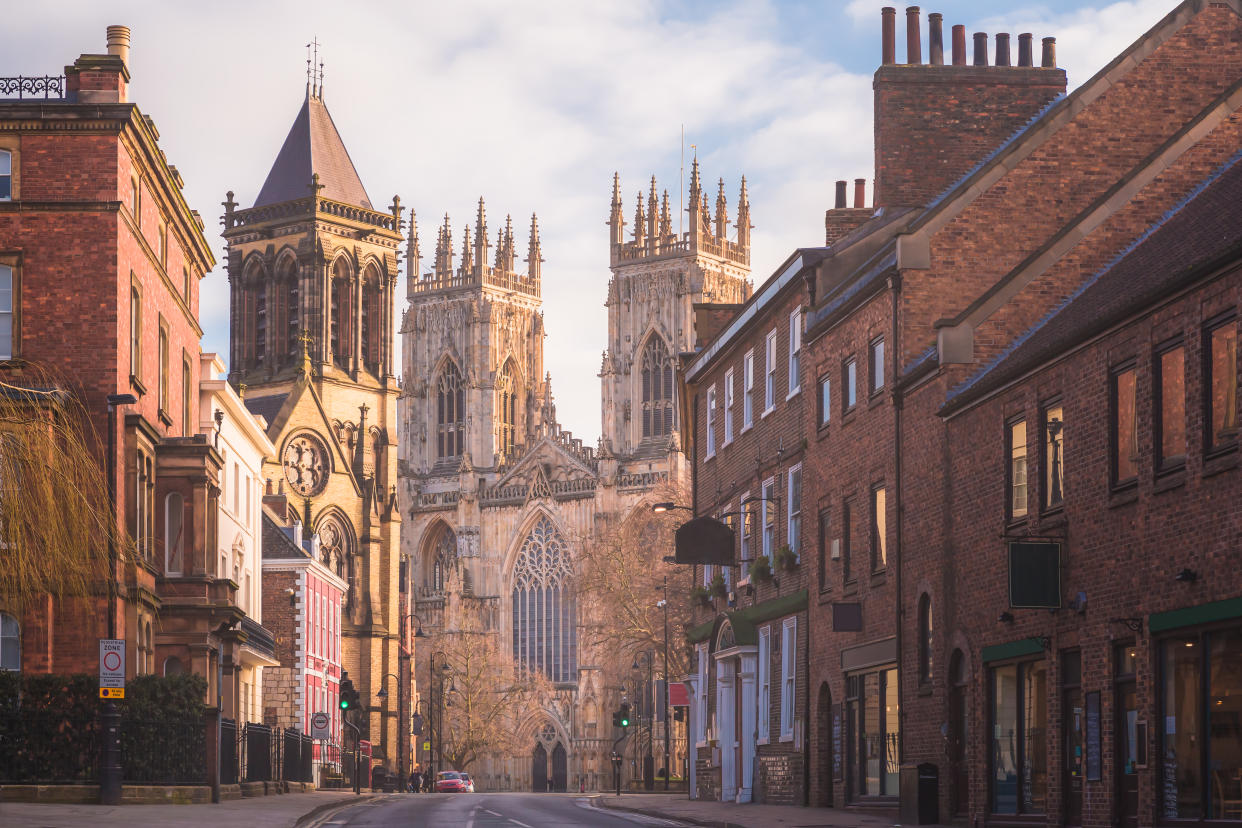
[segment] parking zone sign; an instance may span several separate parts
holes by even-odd
[[[125,678],[125,641],[120,639],[99,639],[99,685],[101,698],[124,698]]]

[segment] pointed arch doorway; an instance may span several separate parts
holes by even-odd
[[[546,750],[541,742],[537,742],[532,754],[532,791],[537,792],[544,792],[548,790],[548,758]]]
[[[552,753],[552,791],[557,792],[565,792],[567,788],[567,752],[562,743],[558,741]]]

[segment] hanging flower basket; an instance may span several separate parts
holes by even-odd
[[[712,579],[709,589],[711,596],[721,598],[727,597],[727,588],[723,576],[718,572]]]
[[[704,606],[710,606],[712,601],[712,595],[708,588],[701,586],[695,586],[691,592],[691,596],[694,601]]]
[[[782,570],[791,571],[795,569],[798,563],[797,554],[787,545],[783,545],[776,551],[776,563]]]
[[[772,578],[772,573],[769,561],[766,556],[759,556],[750,565],[749,570],[749,574],[752,581],[770,581]]]

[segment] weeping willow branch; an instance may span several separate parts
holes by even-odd
[[[74,597],[101,590],[106,582],[109,540],[114,543],[120,555],[132,555],[127,538],[120,533],[110,507],[101,444],[79,395],[70,391],[48,371],[24,366],[20,381],[0,381],[0,601],[19,612],[41,596]]]

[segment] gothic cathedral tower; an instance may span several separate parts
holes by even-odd
[[[239,209],[229,192],[224,217],[231,318],[230,378],[250,411],[263,417],[279,455],[265,466],[267,493],[319,536],[321,560],[349,584],[342,613],[340,661],[364,699],[375,699],[388,672],[406,677],[400,657],[404,612],[399,591],[399,511],[395,508],[397,467],[396,379],[393,373],[393,299],[402,237],[399,199],[386,211],[375,211],[324,103],[319,85],[309,83],[306,97],[252,208]],[[391,769],[398,765],[397,722],[409,718],[390,704],[372,708],[361,738],[371,739],[376,756]],[[336,708],[340,675],[329,662],[313,688],[296,696],[304,727],[311,714]]]
[[[601,365],[602,405],[602,452],[616,458],[621,474],[666,474],[670,484],[688,485],[688,467],[678,441],[675,366],[678,355],[695,350],[694,306],[701,303],[741,304],[750,297],[750,214],[745,178],[741,181],[736,224],[736,241],[731,241],[723,178],[719,183],[714,215],[710,214],[697,159],[693,160],[688,198],[686,233],[673,226],[667,189],[660,199],[654,175],[644,204],[643,192],[638,193],[631,239],[626,242],[619,176],[615,176],[609,222],[612,278],[608,290],[608,346]]]

